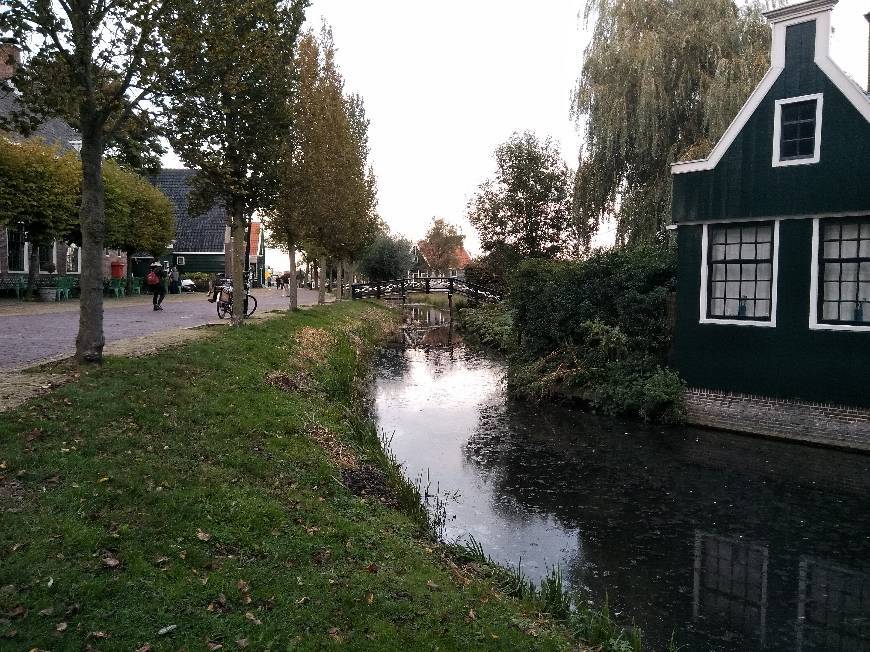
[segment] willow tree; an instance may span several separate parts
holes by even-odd
[[[100,362],[105,341],[103,331],[103,265],[106,225],[102,166],[104,153],[155,90],[162,51],[157,27],[173,0],[90,0],[86,1],[10,0],[0,11],[0,30],[11,32],[26,49],[25,60],[12,80],[30,114],[40,119],[50,116],[64,117],[77,126],[82,136],[81,157],[83,174],[79,215],[82,237],[81,295],[79,329],[76,341],[76,358],[82,362]]]
[[[233,283],[239,297],[244,293],[243,265],[249,222],[254,211],[273,209],[277,197],[278,173],[284,153],[282,136],[291,129],[293,116],[289,109],[294,87],[294,52],[308,0],[240,0],[236,2],[214,2],[210,0],[178,0],[165,23],[164,37],[169,59],[165,71],[165,104],[169,118],[168,140],[182,161],[198,171],[194,179],[194,207],[207,207],[218,201],[226,207],[233,246],[231,257]],[[235,301],[231,323],[239,325],[244,317],[243,301]]]
[[[628,243],[659,240],[669,219],[670,191],[670,164],[684,158],[696,158],[709,152],[767,69],[770,33],[761,14],[765,0],[755,0],[739,5],[733,0],[587,0],[585,18],[594,25],[572,103],[572,113],[586,136],[575,183],[573,214],[582,242],[587,248],[603,217],[615,215],[618,241]]]

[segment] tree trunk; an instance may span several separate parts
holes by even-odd
[[[337,281],[338,291],[336,295],[337,300],[344,300],[344,263],[343,259],[338,261],[338,270]]]
[[[133,257],[132,259],[133,252],[126,252],[126,292],[127,296],[132,296],[132,287],[133,271],[132,267]]]
[[[322,305],[325,303],[326,281],[326,258],[322,256],[317,260],[317,265],[319,274],[318,277],[318,305]]]
[[[81,363],[101,363],[105,340],[103,330],[103,263],[105,239],[105,196],[102,172],[103,139],[101,127],[90,126],[83,129],[83,141],[81,155],[83,175],[80,214],[80,223],[82,239],[80,285],[80,310],[79,329],[76,340],[76,358]]]
[[[244,318],[244,301],[246,294],[244,282],[244,271],[243,267],[245,246],[246,223],[243,212],[244,208],[242,200],[234,197],[232,204],[233,211],[231,228],[232,252],[233,306],[231,324],[235,326],[240,326]]]
[[[287,290],[289,293],[289,309],[291,312],[298,310],[298,281],[296,277],[296,254],[294,244],[289,244],[289,257],[291,277],[289,280]]]

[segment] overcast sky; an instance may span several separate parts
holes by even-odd
[[[470,253],[479,252],[479,240],[465,218],[465,205],[479,183],[493,173],[492,151],[515,130],[530,129],[558,140],[567,163],[575,165],[580,141],[569,116],[571,92],[580,68],[580,57],[587,40],[581,16],[582,0],[442,0],[436,3],[401,0],[314,0],[308,14],[308,26],[318,29],[322,18],[332,25],[341,68],[349,89],[363,95],[371,121],[370,136],[373,162],[379,182],[379,212],[393,230],[415,240],[420,238],[435,215],[462,226]],[[870,10],[870,0],[841,0],[833,15],[832,56],[839,65],[864,86],[867,76],[867,23],[862,16]],[[281,259],[271,257],[269,263],[281,267]]]

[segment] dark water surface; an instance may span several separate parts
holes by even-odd
[[[378,360],[375,390],[376,410],[382,428],[393,435],[392,447],[411,479],[428,476],[442,493],[459,495],[448,504],[447,540],[473,535],[495,560],[515,566],[521,558],[524,572],[534,580],[558,564],[573,588],[599,603],[607,595],[621,622],[642,626],[651,649],[661,649],[673,630],[688,650],[870,650],[870,457],[691,428],[664,429],[633,422],[602,418],[557,406],[538,408],[506,401],[502,360],[463,346],[447,325],[432,331],[410,328],[404,346],[385,349]],[[416,322],[444,322],[437,310],[411,308],[408,317]]]

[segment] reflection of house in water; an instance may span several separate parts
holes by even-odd
[[[870,649],[870,576],[828,562],[802,556],[799,567],[799,584],[798,621],[796,650],[818,650],[857,651]]]
[[[694,560],[693,618],[701,618],[724,625],[727,629],[739,631],[749,638],[758,638],[761,647],[765,645],[766,631],[768,555],[767,547],[696,531],[695,535]]]

